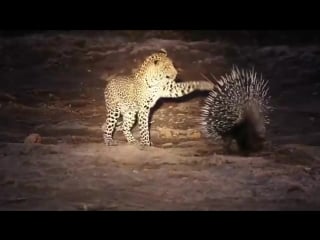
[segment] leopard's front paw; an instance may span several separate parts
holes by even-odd
[[[201,81],[200,90],[205,90],[210,91],[214,89],[215,85],[211,82],[207,82],[203,81],[202,83]]]
[[[118,141],[111,139],[109,140],[105,140],[105,145],[108,146],[117,146],[118,145]]]
[[[151,146],[153,144],[149,141],[141,141],[139,147],[142,151],[143,150]]]
[[[136,140],[131,140],[126,142],[128,143],[126,144],[131,145],[139,145],[139,142]]]

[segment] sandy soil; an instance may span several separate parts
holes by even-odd
[[[320,110],[319,105],[320,47],[315,45],[265,45],[203,40],[186,40],[177,34],[171,34],[169,38],[148,33],[137,38],[116,32],[99,32],[91,35],[87,32],[61,33],[53,32],[10,38],[0,38],[0,90],[0,210],[320,210]],[[268,143],[264,151],[247,157],[235,153],[231,155],[222,154],[221,145],[209,143],[202,135],[197,120],[206,93],[195,93],[180,99],[162,99],[154,109],[151,122],[151,138],[154,146],[144,150],[126,144],[121,132],[117,131],[114,138],[120,141],[120,146],[106,147],[103,143],[100,127],[105,119],[103,92],[105,85],[104,77],[117,71],[127,71],[138,64],[149,52],[165,47],[179,69],[179,77],[182,81],[202,80],[201,73],[207,74],[212,73],[217,77],[229,70],[233,64],[243,67],[254,67],[270,82],[272,102],[275,109],[271,116],[271,124],[268,130]],[[38,143],[30,143],[35,139],[26,137],[33,133],[39,134]],[[134,128],[134,135],[138,137],[138,129]]]

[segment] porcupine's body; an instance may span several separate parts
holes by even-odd
[[[258,77],[254,70],[240,70],[235,66],[229,75],[227,74],[217,81],[218,85],[215,89],[210,92],[201,111],[201,122],[204,133],[209,139],[216,140],[223,139],[226,150],[229,150],[231,143],[234,138],[237,142],[238,146],[241,151],[248,153],[248,152],[261,150],[266,137],[266,126],[269,122],[268,112],[270,109],[267,82],[262,77]]]

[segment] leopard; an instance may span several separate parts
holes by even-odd
[[[204,91],[211,91],[214,87],[213,82],[205,81],[194,81],[176,82],[178,71],[165,49],[160,49],[149,54],[137,68],[126,74],[122,73],[114,74],[108,77],[104,93],[106,112],[106,119],[101,128],[103,133],[103,137],[104,143],[108,146],[114,146],[119,145],[117,141],[113,139],[113,134],[119,123],[120,116],[122,116],[122,124],[121,129],[126,139],[127,143],[132,144],[137,144],[143,148],[153,145],[150,139],[150,134],[149,119],[151,110],[160,98],[179,98],[197,90]],[[134,125],[138,121],[139,128],[140,143],[136,140],[131,131]]]

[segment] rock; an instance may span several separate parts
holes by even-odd
[[[172,138],[172,133],[171,129],[167,128],[158,128],[159,134],[161,138]]]
[[[196,139],[200,139],[201,137],[201,133],[200,132],[195,130],[191,130],[191,132],[189,129],[187,136],[188,134],[188,138]]]
[[[158,131],[161,138],[170,139],[168,138],[173,138],[178,139],[176,138],[183,139],[200,139],[202,135],[201,134],[198,130],[192,129],[183,130],[167,128],[162,127],[164,128],[157,128],[157,132]]]

